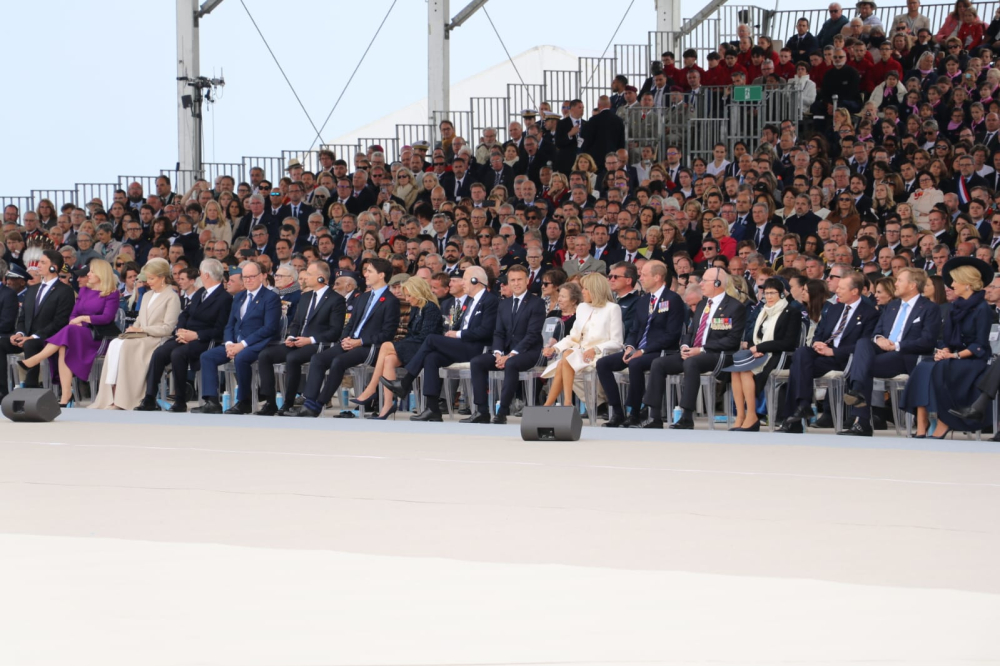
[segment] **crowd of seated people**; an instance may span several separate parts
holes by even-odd
[[[372,367],[352,399],[378,420],[408,410],[408,395],[421,394],[414,421],[440,421],[457,388],[439,370],[468,363],[472,392],[462,397],[464,423],[505,423],[525,396],[550,405],[583,401],[595,381],[606,427],[694,428],[704,374],[713,374],[729,391],[735,430],[758,431],[769,410],[761,399],[776,370],[787,371],[770,426],[784,433],[835,427],[844,435],[870,435],[894,414],[876,379],[910,376],[898,407],[914,416],[916,437],[942,437],[953,431],[994,429],[989,406],[1000,388],[1000,365],[991,361],[1000,304],[1000,278],[995,278],[1000,238],[1000,68],[994,63],[1000,19],[985,25],[967,0],[959,0],[940,26],[932,26],[912,0],[906,12],[883,24],[872,1],[862,0],[851,18],[835,2],[817,34],[804,18],[776,53],[771,38],[740,25],[737,38],[699,61],[697,52],[664,53],[644,82],[619,76],[589,112],[579,99],[524,112],[501,143],[495,128],[466,140],[444,119],[438,143],[417,142],[390,156],[377,144],[348,162],[323,149],[313,171],[292,159],[283,174],[252,167],[241,182],[227,174],[179,193],[163,175],[150,193],[134,182],[110,200],[3,209],[0,303],[1,393],[51,380],[68,406],[74,383],[97,378],[91,408],[153,410],[188,411],[269,416],[318,418],[331,404],[354,367]],[[757,140],[700,147],[713,159],[689,158],[681,143],[638,149],[627,145],[635,115],[659,107],[665,123],[704,108],[705,100],[747,82],[798,87],[808,115],[765,126]],[[815,379],[844,372],[844,410],[817,395]],[[223,371],[237,377],[231,405],[224,406]],[[664,414],[669,382],[680,414]],[[539,379],[525,382],[520,375],[534,368]]]

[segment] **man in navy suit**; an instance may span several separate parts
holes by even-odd
[[[812,417],[811,401],[813,392],[813,380],[831,371],[844,369],[859,340],[872,337],[879,316],[877,310],[866,299],[860,298],[865,279],[861,273],[852,270],[843,273],[836,289],[836,295],[839,302],[830,306],[823,314],[816,328],[812,347],[800,347],[794,352],[790,373],[786,404],[794,408],[777,431],[788,433],[802,433],[802,420]]]
[[[460,155],[455,157],[452,163],[452,171],[443,173],[440,179],[440,185],[444,188],[447,198],[452,201],[458,201],[464,198],[471,197],[471,186],[474,179],[471,173],[467,171],[468,166],[466,158]]]
[[[387,280],[392,276],[392,266],[388,260],[377,258],[372,260],[365,266],[364,277],[368,290],[356,299],[350,320],[344,325],[347,330],[340,342],[312,357],[304,393],[305,401],[302,406],[286,410],[283,415],[301,417],[317,417],[341,385],[344,375],[349,368],[374,360],[375,353],[382,343],[393,340],[400,318],[399,300],[388,290]]]
[[[469,362],[483,352],[483,347],[492,343],[496,326],[499,299],[487,289],[488,279],[485,270],[480,267],[471,267],[464,270],[466,298],[457,330],[448,331],[443,335],[432,335],[427,337],[415,355],[404,368],[399,379],[389,380],[384,377],[379,381],[401,399],[407,396],[417,375],[423,370],[423,395],[427,397],[427,408],[419,414],[411,417],[412,421],[443,421],[438,402],[442,386],[439,369],[458,362]]]
[[[284,398],[282,412],[286,412],[292,407],[301,379],[301,369],[317,352],[320,344],[330,345],[339,341],[343,331],[346,313],[346,300],[330,287],[330,266],[322,260],[312,261],[303,274],[307,293],[299,303],[285,339],[274,342],[264,349],[258,360],[259,392],[261,400],[265,403],[256,415],[266,416],[279,414],[276,399],[274,363],[284,363],[285,369]]]
[[[852,407],[852,413],[857,419],[850,429],[838,433],[844,435],[872,436],[870,403],[873,390],[873,378],[884,378],[911,373],[920,356],[932,354],[941,331],[942,321],[939,306],[922,296],[927,277],[923,270],[903,267],[895,279],[895,299],[884,309],[875,327],[873,337],[860,339],[855,346],[854,357],[848,376],[844,402]]]
[[[296,217],[299,221],[299,236],[303,237],[308,235],[308,216],[317,209],[303,202],[305,194],[303,182],[296,181],[291,183],[288,187],[287,194],[289,202],[280,209],[279,213],[274,221],[275,223],[274,237],[277,238],[277,233],[281,221],[288,217]]]
[[[205,404],[191,411],[198,413],[213,414],[223,413],[218,397],[218,368],[230,360],[234,362],[238,385],[237,402],[225,413],[230,414],[250,414],[252,409],[249,392],[252,384],[252,366],[265,347],[281,335],[281,298],[275,293],[263,287],[264,275],[262,266],[257,261],[248,261],[242,266],[241,273],[245,290],[234,298],[229,318],[223,336],[226,344],[209,349],[201,355],[202,389]]]
[[[494,335],[491,350],[472,359],[471,368],[473,395],[477,411],[467,418],[461,420],[462,423],[491,423],[491,405],[487,405],[488,395],[488,376],[491,371],[498,370],[504,373],[499,409],[492,419],[493,424],[505,424],[519,381],[519,373],[534,367],[538,360],[543,344],[541,335],[546,313],[544,300],[528,292],[528,269],[520,265],[514,265],[507,270],[506,275],[511,296],[500,303],[498,309],[496,331]]]
[[[633,322],[624,340],[625,348],[623,352],[606,356],[598,360],[596,366],[597,375],[607,397],[611,417],[603,426],[612,428],[633,426],[640,423],[639,413],[646,384],[645,375],[662,351],[677,351],[685,317],[685,306],[681,297],[667,287],[665,282],[668,275],[667,265],[659,261],[649,261],[644,264],[639,277],[643,290],[647,293],[640,296],[631,313]],[[630,416],[626,417],[614,372],[626,369],[629,371],[628,405],[631,409]]]
[[[14,290],[0,283],[0,338],[8,337],[14,334],[17,320],[19,313],[20,305],[17,294]],[[0,259],[0,275],[6,275],[8,268],[7,263]]]
[[[165,342],[154,351],[148,372],[146,394],[136,411],[160,411],[156,398],[160,381],[167,365],[171,365],[176,398],[169,412],[180,413],[187,411],[186,390],[189,365],[198,360],[213,342],[217,344],[222,342],[232,307],[232,297],[221,284],[225,268],[217,259],[205,259],[200,266],[200,276],[203,287],[195,292],[188,307],[181,312],[173,339]]]
[[[249,212],[241,218],[240,222],[234,230],[234,237],[249,237],[252,228],[262,223],[266,226],[271,218],[265,212],[265,198],[259,194],[253,194],[249,199],[248,204]],[[280,198],[280,192],[275,191],[278,195]]]
[[[700,388],[701,374],[716,369],[721,356],[728,358],[739,349],[745,327],[746,307],[738,300],[726,294],[731,277],[721,268],[710,268],[704,272],[702,284],[703,299],[696,308],[693,319],[679,351],[655,359],[650,367],[649,387],[642,398],[649,410],[648,418],[631,427],[659,429],[663,427],[661,408],[667,375],[683,375],[680,405],[684,413],[677,422],[671,425],[671,429],[694,429],[693,416]]]

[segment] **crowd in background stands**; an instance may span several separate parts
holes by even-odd
[[[841,434],[870,435],[891,417],[886,395],[874,390],[874,379],[910,375],[899,406],[916,416],[916,437],[994,428],[988,407],[1000,384],[1000,364],[990,364],[1000,303],[1000,277],[995,278],[1000,231],[1000,74],[993,57],[1000,19],[986,27],[968,2],[960,0],[941,26],[930,26],[917,1],[885,27],[873,13],[874,2],[863,0],[849,19],[836,3],[816,36],[805,18],[777,53],[770,38],[739,26],[739,39],[710,54],[702,70],[693,51],[662,55],[640,87],[619,76],[594,110],[575,100],[525,111],[502,144],[492,128],[470,142],[443,120],[438,143],[403,146],[394,160],[378,145],[347,162],[321,150],[314,172],[292,159],[283,175],[252,168],[246,183],[225,175],[177,194],[166,176],[148,193],[138,183],[81,207],[42,200],[35,211],[3,210],[5,288],[0,288],[0,352],[23,355],[16,369],[24,386],[37,385],[44,361],[68,404],[72,378],[87,379],[98,352],[104,360],[95,408],[159,410],[160,377],[173,372],[173,411],[187,411],[189,399],[200,398],[197,412],[222,412],[218,372],[231,361],[239,382],[229,414],[251,413],[251,386],[257,385],[262,415],[319,417],[352,369],[367,364],[373,371],[366,386],[355,385],[355,401],[385,419],[413,392],[423,397],[413,421],[438,421],[456,386],[439,378],[440,367],[469,362],[473,391],[464,397],[470,423],[504,423],[527,389],[549,405],[584,397],[585,379],[596,379],[606,427],[693,428],[702,373],[712,373],[732,388],[736,430],[758,430],[767,410],[761,399],[769,378],[786,363],[778,413],[782,433],[836,426]],[[755,144],[714,145],[711,159],[689,158],[677,147],[625,146],[629,108],[696,104],[702,87],[786,80],[806,90],[807,120],[767,125]],[[835,425],[827,398],[816,401],[813,379],[846,369],[845,422]],[[678,376],[680,416],[662,413],[669,376]],[[538,366],[541,380],[523,389],[518,374]],[[502,375],[502,393],[489,397],[489,372]],[[193,395],[190,381],[199,367],[201,394]],[[614,373],[628,369],[627,392]]]

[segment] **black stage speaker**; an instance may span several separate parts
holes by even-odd
[[[17,422],[50,422],[57,418],[61,412],[59,404],[55,395],[51,389],[29,389],[19,388],[8,394],[0,404],[0,411],[7,419]]]
[[[522,412],[521,429],[522,439],[526,441],[576,441],[580,439],[582,427],[582,419],[578,410],[574,407],[552,407],[524,407]]]

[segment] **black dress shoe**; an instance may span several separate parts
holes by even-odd
[[[471,408],[461,408],[456,410],[456,414],[463,416],[468,416],[472,414]],[[442,413],[447,410],[447,406],[438,405]]]
[[[167,412],[176,413],[186,413],[188,410],[186,402],[178,400],[174,402]]]
[[[490,417],[487,413],[481,412],[477,412],[466,418],[460,419],[459,423],[482,424],[490,424]]]
[[[823,414],[819,416],[815,422],[814,427],[826,429],[833,428],[834,424],[832,415],[828,412],[824,412]]]
[[[410,421],[433,422],[443,422],[442,413],[433,411],[429,409],[426,409],[418,414],[410,417]]]
[[[298,412],[304,407],[301,405],[293,405],[289,404],[283,406],[277,413],[278,416],[283,417],[294,417],[298,416]]]
[[[693,419],[689,417],[682,417],[678,421],[670,425],[670,429],[694,429],[695,425]]]
[[[134,411],[145,411],[143,412],[161,411],[161,409],[154,399],[146,395],[137,407],[134,408]]]
[[[633,412],[623,421],[620,427],[625,428],[629,428],[634,427],[638,425],[642,422],[643,418],[642,412],[637,413]]]
[[[806,404],[795,409],[792,414],[789,415],[788,419],[803,420],[807,421],[813,417],[813,410]]]
[[[849,406],[862,408],[867,406],[867,401],[861,393],[851,388],[845,390],[844,403]]]
[[[401,379],[390,380],[382,376],[379,380],[381,385],[387,388],[399,399],[405,398],[409,392],[409,387],[404,387]]]
[[[320,412],[314,411],[304,405],[300,407],[297,407],[295,412],[288,415],[298,417],[309,418],[316,418],[320,416]]]
[[[223,410],[220,402],[214,398],[207,398],[204,405],[191,409],[192,413],[209,414],[222,414]]]
[[[843,436],[862,436],[869,437],[873,436],[873,430],[871,426],[863,423],[858,419],[851,427],[836,434]]]
[[[632,428],[645,429],[662,429],[664,424],[661,418],[648,418],[630,427]]]
[[[968,406],[956,409],[949,409],[949,413],[959,418],[967,421],[978,422],[982,421],[984,414],[973,406]]]
[[[266,402],[261,409],[256,412],[255,411],[255,415],[262,416],[273,416],[278,413],[278,409],[276,404],[270,402]]]
[[[238,401],[227,410],[224,413],[228,415],[248,415],[252,413],[252,408],[250,403],[244,403]]]
[[[883,430],[887,430],[887,424],[885,419],[875,414],[872,414],[872,424],[873,430],[879,431]]]
[[[610,428],[617,428],[624,427],[625,422],[626,418],[616,413],[612,413],[611,417],[607,422],[603,424],[603,427]]]
[[[777,432],[785,433],[802,434],[804,433],[802,422],[802,419],[790,417],[788,417],[777,430]]]
[[[507,416],[504,414],[496,414],[491,421],[492,424],[497,425],[507,425]]]

